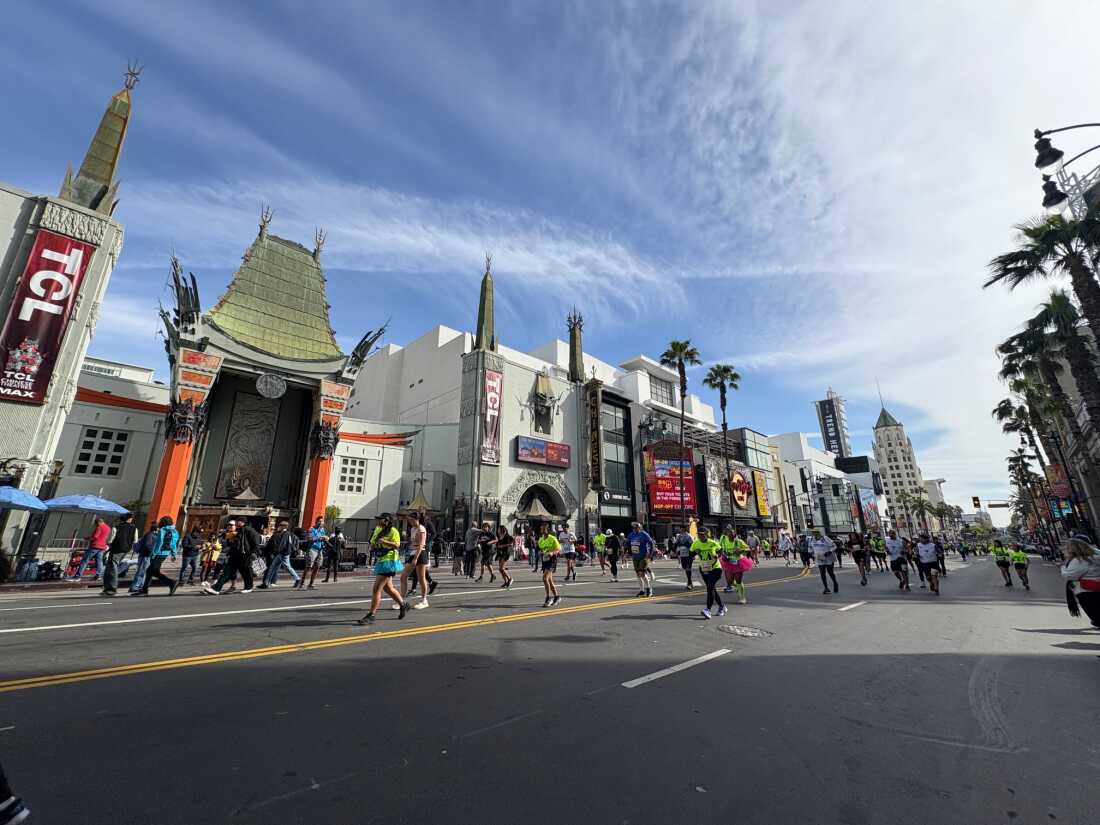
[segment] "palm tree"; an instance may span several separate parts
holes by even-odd
[[[1059,347],[1069,366],[1071,373],[1094,427],[1100,429],[1100,380],[1093,355],[1079,329],[1082,318],[1065,290],[1052,290],[1049,300],[1041,304],[1040,312],[1028,321],[1027,329],[1036,334],[1046,334]]]
[[[999,374],[1002,379],[1011,382],[1020,379],[1030,379],[1033,384],[1040,384],[1049,400],[1044,406],[1047,411],[1059,415],[1076,442],[1080,443],[1084,437],[1068,397],[1058,377],[1063,371],[1060,346],[1053,336],[1042,330],[1027,329],[1012,336],[997,347],[997,353],[1002,359],[1002,368]]]
[[[1100,286],[1093,271],[1090,255],[1095,249],[1098,236],[1098,217],[1091,209],[1087,217],[1080,221],[1067,220],[1060,216],[1038,219],[1017,226],[1019,245],[1017,249],[994,258],[989,265],[990,275],[982,287],[988,287],[996,283],[1006,283],[1012,290],[1020,284],[1055,275],[1068,275],[1074,292],[1095,339],[1100,342]]]
[[[911,538],[912,534],[912,526],[910,512],[910,506],[915,503],[915,498],[910,494],[904,490],[897,493],[896,498],[904,513],[905,526],[907,535]]]
[[[731,474],[727,438],[728,431],[727,422],[727,391],[732,390],[738,390],[741,377],[732,365],[716,364],[709,368],[703,382],[706,387],[719,391],[719,400],[722,418],[723,457],[725,462],[727,490],[731,482]]]
[[[1032,423],[1033,419],[1038,416],[1038,412],[1032,409],[1031,405],[1020,404],[1014,399],[1006,398],[1001,400],[991,412],[992,416],[1002,424],[1002,431],[1006,434],[1020,434],[1035,454],[1039,460],[1041,467],[1045,468],[1046,464],[1039,449]],[[1041,403],[1033,390],[1025,386],[1027,382],[1018,380],[1011,382],[1010,386],[1032,393],[1032,403]]]
[[[676,369],[679,377],[680,392],[679,479],[682,528],[686,530],[687,524],[684,482],[683,460],[685,433],[687,378],[686,370],[688,365],[700,365],[701,361],[699,353],[689,340],[672,340],[664,353],[660,356],[660,362],[663,366]]]

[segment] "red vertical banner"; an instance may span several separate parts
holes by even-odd
[[[0,400],[36,405],[43,404],[62,344],[68,321],[95,246],[39,229],[34,244],[12,302],[0,341],[0,356],[3,360],[3,371],[0,375]]]
[[[483,428],[481,447],[481,464],[500,465],[500,421],[503,380],[503,376],[501,372],[486,370],[484,387],[485,397],[483,413]]]

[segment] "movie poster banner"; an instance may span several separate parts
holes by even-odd
[[[656,514],[667,514],[681,509],[681,489],[683,493],[683,504],[686,510],[694,513],[697,507],[694,474],[691,451],[685,448],[681,454],[678,444],[670,442],[648,445],[643,452],[644,465],[649,493],[649,502],[651,511]]]
[[[21,280],[17,287],[0,341],[0,355],[5,366],[0,381],[0,400],[35,405],[43,404],[62,344],[70,315],[89,263],[97,247],[39,228]]]
[[[752,474],[758,515],[762,518],[768,518],[771,514],[767,490],[767,482],[763,471],[753,469]]]
[[[481,454],[480,459],[482,464],[500,465],[500,421],[503,380],[503,376],[501,372],[485,370],[484,389],[485,398],[483,408]]]

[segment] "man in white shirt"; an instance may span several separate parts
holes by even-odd
[[[828,594],[839,590],[835,575],[834,566],[836,559],[836,544],[827,536],[823,536],[820,530],[814,530],[814,536],[809,543],[810,548],[817,564],[824,588],[824,594]],[[832,580],[833,588],[831,592],[829,588],[827,576]]]
[[[794,546],[789,534],[783,533],[778,544],[778,548],[784,559],[787,566],[791,566],[791,556]]]
[[[918,563],[928,580],[930,589],[936,596],[940,594],[938,581],[939,577],[939,569],[936,544],[927,533],[922,533],[919,537],[916,547]]]
[[[556,535],[561,548],[561,555],[565,558],[567,566],[565,580],[576,579],[576,536],[573,532],[569,530],[568,525],[563,525]]]
[[[905,555],[905,542],[898,537],[895,531],[891,530],[884,542],[890,562],[890,566],[899,582],[899,589],[907,592],[910,590],[908,574],[908,567]]]

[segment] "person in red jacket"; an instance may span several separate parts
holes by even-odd
[[[83,554],[81,561],[71,581],[79,581],[91,561],[94,559],[96,564],[96,580],[102,576],[104,566],[103,559],[111,533],[111,528],[103,519],[97,516],[94,520],[93,529],[88,539],[89,547]]]

